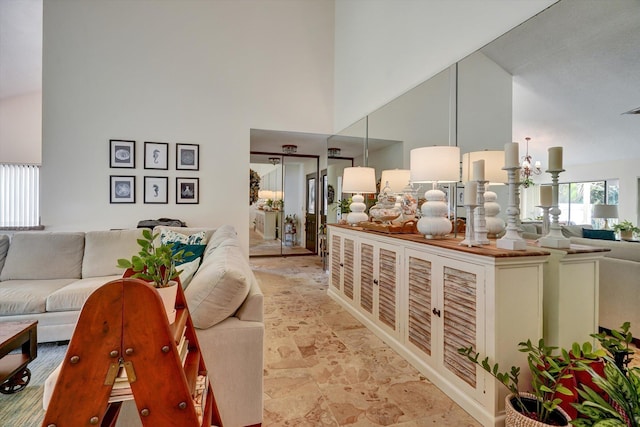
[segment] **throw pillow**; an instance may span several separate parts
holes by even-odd
[[[200,264],[200,260],[199,258],[190,262],[186,262],[181,264],[178,269],[180,272],[179,276],[183,289],[186,289],[192,279]]]
[[[615,240],[615,232],[612,230],[595,230],[583,228],[583,237],[592,239],[611,240]]]
[[[200,261],[204,252],[206,245],[202,244],[187,244],[179,242],[167,242],[169,244],[173,243],[172,249],[172,253],[175,254],[183,249],[185,254],[191,252],[191,255],[183,256],[183,261],[175,265],[181,265],[196,260]]]
[[[162,230],[160,238],[162,244],[176,243],[177,242],[187,244],[202,244],[206,243],[205,240],[206,232],[202,231],[188,236],[178,232],[171,230]]]

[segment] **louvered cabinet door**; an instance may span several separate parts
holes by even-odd
[[[432,262],[424,258],[418,253],[407,251],[406,257],[407,261],[406,274],[406,280],[408,288],[408,308],[407,331],[406,339],[410,344],[414,346],[427,357],[432,357],[432,299],[433,299],[431,278],[432,270]]]
[[[354,282],[355,278],[354,274],[355,262],[355,243],[354,239],[344,237],[343,256],[343,293],[349,300],[354,301]]]
[[[362,241],[360,247],[360,308],[370,315],[374,315],[374,246],[366,241]]]
[[[471,264],[447,262],[442,268],[441,275],[442,280],[441,311],[443,348],[442,361],[445,372],[468,385],[473,389],[479,390],[482,386],[478,384],[477,366],[457,353],[459,348],[472,346],[477,352],[484,353],[484,326],[483,317],[484,277],[482,269]]]
[[[397,251],[388,249],[381,247],[378,252],[377,280],[378,292],[378,320],[384,325],[396,333],[398,329],[397,322],[398,301],[397,297],[398,277],[397,271],[398,257]]]
[[[332,233],[330,237],[331,241],[330,254],[330,270],[331,286],[337,290],[341,290],[341,283],[342,261],[342,236]]]

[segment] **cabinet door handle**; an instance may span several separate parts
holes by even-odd
[[[379,283],[378,279],[374,279],[373,282],[375,285],[378,285]]]
[[[433,314],[439,317],[441,317],[441,313],[439,309],[433,308],[432,313],[433,311]]]

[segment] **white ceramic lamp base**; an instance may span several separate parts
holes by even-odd
[[[426,202],[424,202],[421,208],[422,215],[417,224],[417,230],[428,239],[442,238],[452,231],[452,226],[451,222],[447,217],[448,208],[445,202],[445,194],[441,190],[433,189],[425,193]]]
[[[352,203],[350,204],[350,208],[351,212],[347,216],[347,220],[348,224],[354,226],[361,222],[368,220],[368,215],[364,212],[366,208],[364,201],[364,196],[357,194],[352,197]]]

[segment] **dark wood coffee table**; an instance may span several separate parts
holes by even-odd
[[[6,394],[10,394],[18,392],[25,388],[29,382],[31,377],[31,373],[27,366],[31,361],[37,357],[37,321],[22,321],[20,322],[12,322],[0,323],[0,393]],[[21,352],[11,352],[21,347]]]

